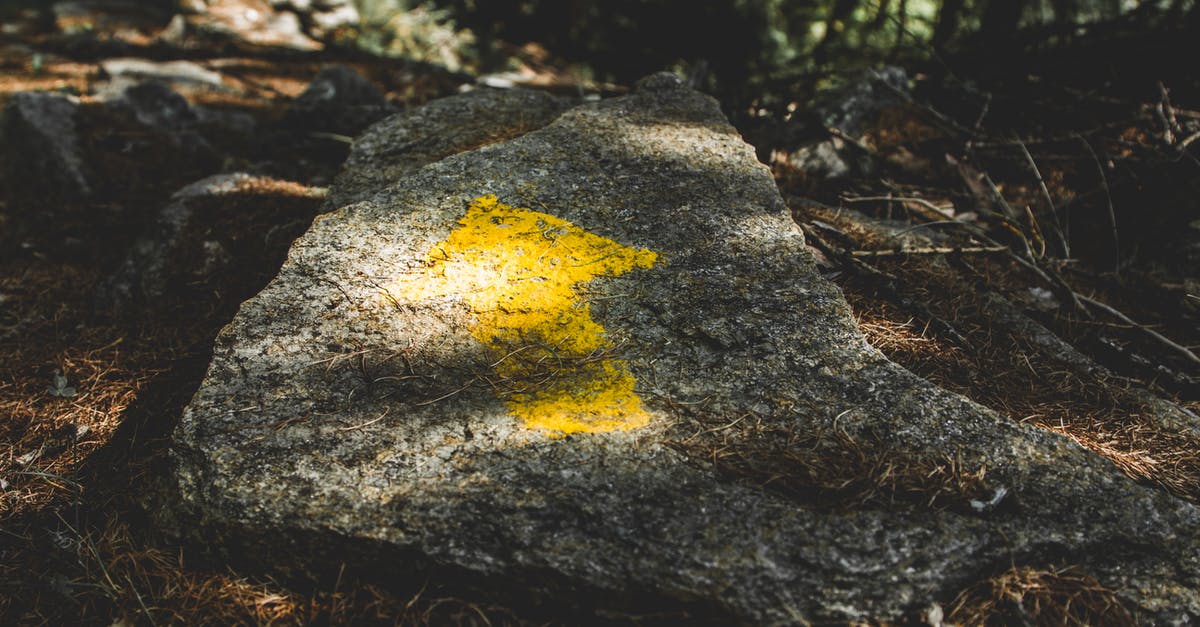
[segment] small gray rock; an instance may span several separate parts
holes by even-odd
[[[35,193],[43,194],[49,199],[83,199],[92,194],[91,175],[81,152],[75,118],[79,104],[75,98],[59,94],[40,92],[22,92],[13,95],[0,117],[0,149],[5,153],[6,177],[14,184]]]
[[[185,98],[160,82],[151,81],[131,84],[122,89],[117,96],[106,98],[109,104],[126,109],[131,112],[137,121],[146,126],[173,133],[191,129],[198,123],[198,116]]]
[[[194,62],[177,60],[178,61],[159,62],[138,58],[116,58],[101,61],[100,65],[106,75],[113,79],[132,79],[140,82],[155,80],[170,83],[185,83],[204,86],[214,89],[225,89],[222,74],[206,68]]]
[[[172,195],[170,201],[159,213],[153,225],[136,240],[123,262],[110,278],[100,284],[97,294],[97,303],[104,308],[122,308],[135,305],[142,306],[160,299],[163,295],[169,280],[184,277],[194,281],[215,270],[207,258],[190,268],[177,267],[172,261],[178,257],[178,249],[188,243],[182,238],[195,219],[196,203],[198,199],[229,194],[254,177],[244,173],[214,175],[188,185]]]
[[[391,114],[394,110],[379,89],[354,69],[343,65],[331,65],[322,69],[303,92],[289,107],[288,118],[292,124],[316,131],[337,133],[354,136],[371,124]]]
[[[902,68],[888,66],[866,71],[845,84],[820,95],[810,111],[805,115],[796,116],[780,133],[784,136],[818,136],[818,139],[808,139],[787,154],[787,163],[805,173],[812,181],[869,177],[877,174],[880,165],[872,155],[853,143],[876,125],[883,110],[905,104],[908,91],[908,76]],[[830,129],[839,135],[830,136]]]
[[[826,127],[835,128],[852,137],[859,137],[875,126],[881,111],[890,107],[903,106],[909,99],[909,79],[904,69],[896,66],[886,66],[867,70],[842,85],[819,96],[812,109]]]

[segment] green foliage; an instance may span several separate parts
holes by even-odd
[[[407,0],[355,0],[361,17],[359,29],[352,44],[376,54],[406,58],[441,65],[452,71],[471,70],[476,66],[475,37],[471,31],[458,28],[447,9],[440,9],[421,3],[412,4]]]

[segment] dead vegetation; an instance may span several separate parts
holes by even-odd
[[[952,624],[984,626],[1022,624],[1084,626],[1101,624],[1117,626],[1132,626],[1138,624],[1114,593],[1089,576],[1071,568],[1043,569],[1014,567],[975,585],[962,592],[950,605],[946,621]]]
[[[1068,435],[1085,447],[1107,457],[1134,478],[1163,486],[1174,494],[1194,500],[1200,499],[1200,439],[1188,431],[1158,424],[1156,411],[1129,389],[1137,383],[1111,375],[1090,376],[1072,370],[1041,347],[993,321],[979,295],[986,286],[963,284],[949,267],[929,268],[927,262],[910,260],[891,274],[905,277],[907,291],[915,301],[926,304],[927,312],[947,324],[966,344],[938,336],[928,320],[916,321],[922,312],[909,312],[873,297],[871,282],[860,278],[848,279],[841,284],[870,340],[896,362],[950,390],[957,391],[1016,420]],[[921,324],[922,334],[914,332],[914,324]]]
[[[891,166],[896,179],[844,182],[857,188],[834,191],[833,206],[810,199],[829,192],[777,160],[775,170],[783,190],[805,194],[793,197],[792,209],[831,276],[843,289],[870,341],[894,360],[921,375],[1022,422],[1062,433],[1114,462],[1131,476],[1192,500],[1200,499],[1200,443],[1193,414],[1190,426],[1162,418],[1163,405],[1146,400],[1158,393],[1183,413],[1196,396],[1197,369],[1189,346],[1199,340],[1189,309],[1168,324],[1169,311],[1180,311],[1174,280],[1186,285],[1188,269],[1168,266],[1169,257],[1155,253],[1119,256],[1112,190],[1128,183],[1121,175],[1160,165],[1179,150],[1153,138],[1155,119],[1145,114],[1147,107],[1132,102],[1125,111],[1133,120],[1092,128],[1090,141],[1078,134],[1074,152],[1035,159],[1025,142],[988,137],[985,128],[966,129],[927,105],[913,104],[906,120],[892,109],[890,130],[868,136],[861,146]],[[1145,245],[1152,219],[1165,224],[1177,218],[1154,217],[1129,227],[1124,246]],[[1103,152],[1115,174],[1094,173],[1098,150]],[[1074,241],[1092,246],[1087,257],[1072,256]],[[1039,143],[1038,152],[1067,149],[1052,140]],[[1142,203],[1174,197],[1170,190],[1157,190]],[[1030,335],[1030,330],[1057,336],[1052,344]],[[1141,143],[1130,143],[1129,123],[1140,131]],[[939,151],[952,168],[932,168]],[[1085,206],[1090,211],[1088,224],[1079,224]],[[1105,270],[1116,263],[1122,274]]]
[[[1191,155],[1150,112],[1168,106],[1162,101],[1108,109],[1126,117],[1067,134],[1071,142],[989,136],[985,127],[957,123],[925,103],[908,109],[907,122],[892,121],[889,132],[866,137],[860,145],[884,165],[878,180],[841,181],[822,187],[778,158],[773,170],[825,273],[841,286],[870,342],[893,360],[920,375],[1021,422],[1060,433],[1113,462],[1130,477],[1200,503],[1200,440],[1195,410],[1200,377],[1194,351],[1200,343],[1195,307],[1186,301],[1197,287],[1187,247],[1187,231],[1163,232],[1196,210],[1194,200],[1186,211],[1173,204],[1200,179],[1195,162],[1171,184],[1158,171]],[[1137,624],[1113,592],[1073,567],[1019,565],[963,591],[950,605],[947,620],[957,624]],[[823,463],[837,465],[856,458],[854,451],[830,449]],[[1169,207],[1161,213],[1131,214],[1128,205]],[[903,468],[903,464],[871,463],[869,468]],[[1071,97],[1062,94],[1047,107],[1058,107]],[[1152,176],[1159,188],[1134,184]],[[937,495],[941,485],[919,487]],[[811,478],[805,464],[795,474]],[[948,467],[971,478],[970,469]]]

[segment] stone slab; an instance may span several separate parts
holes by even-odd
[[[279,276],[221,332],[206,379],[182,417],[172,439],[174,501],[160,519],[178,534],[285,575],[317,577],[347,569],[388,581],[434,573],[536,611],[585,619],[650,609],[753,624],[900,619],[1012,565],[1076,565],[1116,591],[1149,623],[1200,617],[1200,519],[1195,506],[1127,479],[1116,467],[1060,436],[1020,425],[910,374],[867,345],[838,289],[821,277],[769,174],[711,101],[668,75],[656,75],[626,97],[575,107],[541,130],[447,158],[393,181],[375,195],[322,216],[294,246]],[[837,501],[818,476],[827,469],[848,468],[847,485],[882,467],[892,473],[891,497]],[[919,469],[951,475],[947,489],[921,484]]]

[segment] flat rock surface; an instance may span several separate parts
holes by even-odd
[[[397,114],[380,121],[361,135],[355,142],[345,166],[330,194],[329,207],[335,208],[366,198],[405,175],[427,164],[457,153],[518,136],[545,126],[569,106],[569,101],[542,92],[527,90],[476,89],[469,92],[437,100],[414,111]]]
[[[839,291],[820,276],[768,173],[710,100],[661,75],[645,80],[633,95],[571,109],[542,130],[443,159],[384,187],[373,196],[322,216],[295,245],[278,277],[220,334],[210,370],[172,437],[174,502],[162,520],[179,534],[285,573],[317,577],[348,568],[386,579],[438,571],[521,605],[550,612],[675,612],[750,623],[898,619],[1011,566],[1077,566],[1119,594],[1147,623],[1200,617],[1200,519],[1194,506],[1128,479],[1110,463],[1057,435],[1020,425],[921,380],[867,346]],[[841,488],[865,481],[873,488],[848,499]]]

